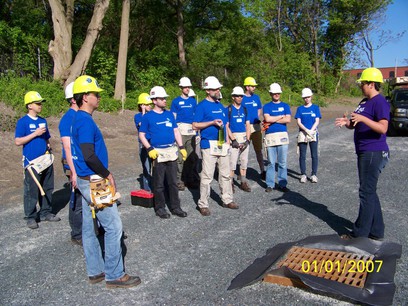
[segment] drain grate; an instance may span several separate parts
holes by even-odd
[[[348,285],[360,288],[364,287],[365,281],[368,273],[377,271],[380,267],[376,266],[378,261],[373,261],[374,256],[370,255],[368,256],[336,251],[299,247],[293,246],[287,253],[286,258],[278,263],[279,267],[285,266],[297,272],[298,272],[332,280]]]

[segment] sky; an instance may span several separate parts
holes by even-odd
[[[383,30],[391,30],[394,35],[405,30],[407,31],[402,38],[398,41],[389,42],[376,51],[374,51],[374,63],[376,67],[385,67],[408,66],[408,62],[404,61],[408,58],[408,0],[394,0],[393,3],[388,6],[385,19],[383,26]]]

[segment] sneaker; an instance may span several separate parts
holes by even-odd
[[[203,216],[209,216],[211,213],[209,209],[204,207],[205,208],[199,208],[200,214]]]
[[[261,179],[264,181],[266,181],[266,171],[262,171],[261,175]]]
[[[35,219],[28,219],[27,223],[27,227],[31,229],[35,229],[39,228],[38,224]]]
[[[300,183],[306,183],[307,181],[307,176],[303,174],[300,178]]]
[[[178,182],[177,185],[178,190],[180,191],[184,191],[185,189],[185,184],[182,182]]]
[[[141,279],[137,276],[131,276],[127,274],[124,275],[124,276],[116,280],[112,281],[106,281],[106,287],[109,288],[128,288],[136,286],[140,284],[141,283]]]
[[[310,177],[312,183],[317,183],[318,181],[318,179],[316,175],[312,175],[311,178]]]
[[[170,218],[170,214],[165,210],[167,209],[161,208],[156,211],[156,215],[163,219],[167,219]]]
[[[247,192],[251,192],[251,188],[250,187],[246,181],[242,182],[241,182],[240,188],[244,191]]]
[[[268,193],[273,191],[273,188],[271,187],[267,187],[265,190],[265,192],[269,192]]]
[[[89,283],[91,284],[95,284],[100,282],[104,280],[105,278],[105,273],[103,272],[99,274],[94,276],[89,276]]]
[[[51,213],[48,214],[48,215],[44,217],[40,217],[41,222],[42,221],[57,222],[61,220],[60,218]]]

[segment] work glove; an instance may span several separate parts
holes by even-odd
[[[247,140],[241,145],[240,150],[241,152],[245,151],[245,149],[249,146],[250,142],[251,141]]]
[[[236,139],[233,139],[231,144],[232,148],[238,149],[239,147],[240,149],[240,146]]]
[[[272,123],[266,122],[264,119],[262,122],[262,127],[261,131],[263,132],[267,130],[271,124]]]
[[[186,149],[182,148],[181,147],[179,151],[182,156],[183,161],[185,161],[187,158],[187,153]]]
[[[159,154],[157,150],[156,150],[152,147],[150,147],[147,149],[148,155],[151,159],[155,159],[157,158]]]

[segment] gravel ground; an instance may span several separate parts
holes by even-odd
[[[294,134],[292,132],[288,159],[290,192],[285,194],[277,191],[264,193],[265,183],[259,180],[259,170],[254,157],[250,161],[248,175],[252,188],[252,193],[246,193],[236,188],[235,199],[240,205],[239,211],[221,208],[218,185],[214,180],[210,204],[211,216],[203,218],[195,208],[199,195],[197,191],[180,191],[182,206],[190,215],[183,219],[172,216],[169,220],[162,220],[154,216],[154,210],[130,205],[129,191],[140,188],[134,177],[135,167],[120,166],[120,171],[115,174],[118,186],[123,198],[120,211],[125,231],[127,235],[125,264],[128,273],[139,275],[143,281],[140,286],[129,289],[106,289],[104,283],[88,285],[82,248],[69,242],[68,207],[69,190],[62,188],[64,181],[56,181],[55,201],[62,207],[59,215],[63,221],[56,223],[41,223],[39,230],[31,230],[26,227],[23,218],[22,198],[3,195],[0,207],[0,266],[1,280],[0,305],[9,305],[222,305],[349,305],[350,301],[337,297],[330,297],[307,290],[264,283],[260,283],[238,290],[227,291],[230,281],[270,248],[278,243],[299,240],[308,236],[339,233],[348,228],[355,219],[358,211],[358,184],[355,157],[351,131],[335,128],[331,121],[321,124],[319,184],[300,184],[298,180],[299,174]],[[408,137],[394,137],[388,139],[391,151],[391,160],[381,175],[378,190],[383,209],[386,228],[386,239],[401,244],[404,250],[408,244],[408,235],[406,194]],[[407,254],[403,251],[402,258],[398,260],[395,281],[397,288],[394,298],[394,305],[408,305],[407,271]]]

